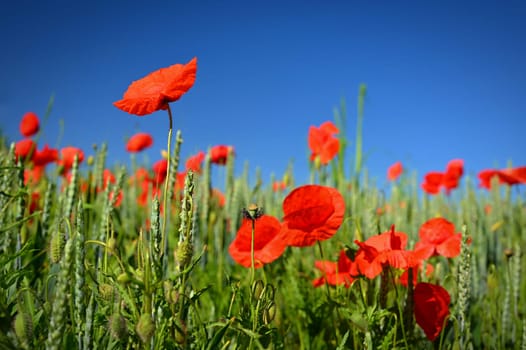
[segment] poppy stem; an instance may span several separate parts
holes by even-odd
[[[250,285],[252,286],[254,282],[255,278],[255,229],[255,224],[256,220],[255,219],[251,219],[252,223],[251,238],[251,274]]]
[[[173,119],[171,109],[169,104],[167,104],[167,110],[169,118],[169,130],[171,131],[173,128]]]
[[[321,244],[321,243],[318,239],[317,243],[320,253],[321,261],[324,261],[324,257],[323,250]],[[330,299],[330,291],[328,281],[326,276],[325,278],[325,283],[327,294],[328,299]]]
[[[167,108],[169,119],[169,130],[168,134],[167,155],[167,170],[164,187],[163,202],[163,208],[164,206],[163,215],[162,237],[161,242],[161,249],[162,249],[160,254],[161,260],[165,253],[168,247],[166,230],[168,213],[168,185],[170,180],[171,156],[171,145],[173,120],[172,115],[171,109],[169,104],[167,104]]]

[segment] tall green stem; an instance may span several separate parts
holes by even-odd
[[[167,215],[168,207],[168,186],[170,175],[171,146],[173,120],[170,106],[168,103],[167,112],[168,110],[169,122],[168,144],[167,147],[167,170],[164,187],[163,202],[163,218],[162,235],[161,246],[162,250],[161,253],[161,257],[163,256],[167,248],[167,240],[166,235],[167,237],[166,231],[167,221],[168,213]]]
[[[256,220],[255,219],[251,219],[252,224],[251,237],[251,275],[250,286],[252,286],[254,282],[255,278],[255,251],[254,253],[255,247],[255,224]]]
[[[356,137],[355,170],[356,182],[358,182],[358,178],[361,171],[362,161],[362,130],[364,107],[364,103],[367,89],[365,84],[361,84],[360,86],[358,99],[357,112],[357,124]]]

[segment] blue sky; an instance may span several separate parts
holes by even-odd
[[[516,165],[526,165],[526,20],[526,3],[522,1],[350,1],[332,2],[310,1],[140,1],[21,1],[3,3],[0,18],[0,38],[3,48],[0,60],[0,127],[11,140],[19,140],[18,123],[24,112],[33,111],[43,117],[50,95],[55,94],[53,111],[44,128],[41,141],[56,147],[62,119],[65,127],[59,146],[75,145],[92,155],[91,144],[108,142],[110,163],[130,163],[124,147],[126,138],[140,130],[154,135],[154,147],[145,154],[151,163],[160,158],[160,149],[166,147],[168,121],[164,111],[143,117],[132,116],[117,109],[111,103],[120,99],[130,83],[156,69],[198,58],[198,71],[195,86],[172,107],[175,129],[181,129],[184,137],[183,158],[217,144],[231,144],[236,148],[238,168],[249,160],[252,171],[259,166],[267,180],[272,171],[280,177],[292,158],[298,183],[307,182],[308,156],[307,135],[309,127],[332,119],[334,109],[345,98],[348,111],[349,156],[354,153],[356,102],[360,82],[368,85],[364,122],[364,147],[367,169],[383,185],[387,167],[399,159],[409,171],[418,171],[420,180],[426,171],[443,170],[450,159],[463,157],[467,173],[474,174],[485,168],[504,167],[510,159]]]

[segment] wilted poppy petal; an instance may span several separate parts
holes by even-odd
[[[286,231],[288,244],[294,246],[308,246],[313,245],[316,241],[328,239],[334,235],[342,223],[345,210],[345,203],[342,195],[334,188],[317,185],[307,185],[296,188],[285,199],[283,203],[284,221],[284,227]]]
[[[429,340],[434,341],[438,336],[442,330],[446,318],[449,314],[450,295],[443,287],[427,283],[418,283],[414,290],[414,311],[416,322],[423,330]]]

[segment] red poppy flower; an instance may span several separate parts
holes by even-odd
[[[424,223],[419,230],[420,241],[415,244],[415,250],[424,260],[435,255],[441,255],[445,257],[452,258],[457,256],[460,254],[461,246],[461,233],[455,233],[455,228],[454,224],[443,218],[433,218]]]
[[[390,231],[378,235],[372,236],[364,242],[354,241],[360,248],[356,254],[353,275],[363,275],[370,279],[372,279],[379,275],[385,267],[390,266],[396,268],[407,268],[410,257],[410,252],[405,250],[407,242],[407,235],[402,232],[395,232],[395,228],[393,224]]]
[[[425,175],[424,181],[422,184],[422,189],[430,194],[438,194],[441,188],[443,187],[448,195],[453,189],[457,188],[464,171],[464,161],[461,159],[455,159],[450,161],[447,165],[445,172],[431,172]]]
[[[154,173],[154,177],[153,182],[154,180],[154,185],[158,186],[158,185],[163,183],[166,178],[167,175],[168,163],[167,159],[162,159],[158,161],[152,166]]]
[[[513,177],[516,181],[517,183],[526,184],[526,166],[520,166],[522,167],[517,167],[509,169],[502,169],[504,170],[500,171],[506,175]]]
[[[138,133],[130,137],[130,138],[127,143],[126,148],[128,152],[135,153],[140,152],[152,146],[153,143],[153,139],[151,135],[147,133]]]
[[[418,280],[418,278],[423,268],[423,264],[421,262],[417,267],[413,267],[413,286],[417,284]],[[402,285],[406,287],[408,286],[408,269],[406,269],[398,279],[398,282]],[[426,268],[425,275],[428,277],[430,277],[434,270],[434,266],[430,264],[426,264]]]
[[[256,268],[260,267],[275,260],[282,255],[285,250],[287,245],[281,232],[281,224],[275,217],[267,215],[263,215],[255,221],[254,259],[254,264]],[[251,267],[251,257],[252,223],[251,219],[244,219],[237,233],[236,237],[229,247],[229,252],[234,261],[245,267]]]
[[[69,146],[61,149],[60,154],[61,152],[61,158],[57,161],[58,165],[63,167],[63,172],[66,173],[70,170],[73,165],[75,156],[76,154],[78,157],[78,162],[79,164],[83,162],[84,158],[84,152],[80,149],[75,147]]]
[[[45,166],[50,163],[55,162],[58,160],[58,150],[56,149],[48,148],[50,147],[46,144],[43,148],[42,150],[36,150],[35,154],[33,158],[33,164],[36,166]]]
[[[31,195],[29,203],[29,214],[31,214],[40,209],[40,194],[37,192],[32,192]]]
[[[498,170],[496,169],[490,169],[481,171],[478,175],[480,182],[479,186],[487,189],[491,189],[491,182],[494,177],[498,178],[500,184],[505,184],[510,186],[518,184],[526,184],[526,167],[517,167],[515,168]]]
[[[213,190],[212,188],[212,199],[216,201],[218,203],[219,207],[224,207],[226,203],[226,198],[224,194],[219,190],[214,188]]]
[[[37,146],[35,142],[31,139],[24,139],[19,141],[15,144],[15,156],[18,158],[16,159],[21,158],[25,159],[25,158],[29,157],[33,158],[35,153],[36,147]]]
[[[448,163],[446,167],[446,173],[450,174],[451,176],[455,176],[460,177],[463,175],[464,171],[464,161],[461,159],[454,159],[449,162]]]
[[[345,209],[345,203],[342,195],[334,188],[317,185],[306,185],[297,188],[287,195],[283,203],[284,221],[284,230],[286,234],[288,245],[300,247],[313,245],[317,241],[325,240],[333,236],[339,228],[343,221]]]
[[[212,147],[210,151],[210,161],[213,163],[220,165],[225,165],[229,156],[234,154],[234,148],[231,146],[222,145],[219,145]]]
[[[195,172],[196,173],[201,173],[202,169],[201,169],[203,161],[204,161],[205,157],[205,153],[201,151],[195,155],[191,156],[186,162],[186,170],[191,170]]]
[[[414,311],[416,322],[423,330],[429,340],[434,341],[440,334],[444,325],[445,320],[449,314],[449,310],[450,296],[446,289],[440,286],[427,283],[418,283],[414,290]]]
[[[340,145],[339,143],[339,139],[334,136],[335,134],[339,133],[339,130],[332,122],[328,121],[318,127],[312,126],[309,129],[308,142],[311,153],[310,161],[314,161],[317,159],[323,165],[327,164],[338,154]]]
[[[123,195],[122,191],[118,191],[117,195],[115,199],[114,207],[116,208],[120,207],[121,204],[123,199]],[[109,197],[110,201],[112,201],[114,197],[114,193],[113,191],[109,193]]]
[[[273,186],[273,191],[276,192],[281,192],[285,190],[287,186],[287,184],[283,181],[274,181]]]
[[[25,137],[30,137],[36,134],[39,130],[39,120],[36,114],[32,112],[28,112],[23,116],[19,126],[21,134]]]
[[[115,102],[114,105],[118,108],[128,113],[140,116],[146,115],[161,110],[166,110],[168,107],[168,103],[176,101],[192,87],[195,81],[197,68],[197,58],[194,58],[186,64],[176,64],[166,68],[162,68],[132,83],[124,94],[123,99]]]
[[[443,180],[443,173],[437,172],[430,172],[425,175],[424,180],[422,184],[422,189],[429,194],[438,194]]]
[[[103,174],[103,184],[101,189],[98,190],[101,191],[105,190],[110,183],[113,184],[116,182],[116,178],[114,174],[108,169],[104,169]]]
[[[140,184],[140,186],[141,190],[140,195],[137,196],[137,204],[143,207],[145,207],[148,203],[150,189],[151,183],[148,179],[144,178]]]
[[[318,278],[313,281],[313,286],[318,287],[323,285],[327,283],[334,286],[343,284],[347,288],[349,288],[354,280],[354,279],[351,275],[351,268],[354,262],[347,256],[345,250],[341,250],[337,263],[330,261],[315,261],[315,267],[323,272],[323,276]]]
[[[446,193],[448,193],[454,188],[458,187],[458,183],[464,172],[464,161],[461,159],[455,159],[450,161],[447,165],[443,180],[443,185],[446,189]]]
[[[24,171],[24,184],[28,185],[29,184],[37,184],[40,180],[44,174],[45,170],[43,166],[38,166],[34,165],[31,169],[27,169],[27,167]]]
[[[402,163],[400,162],[396,162],[388,168],[387,177],[387,178],[389,181],[393,181],[397,180],[402,173],[403,171]]]

